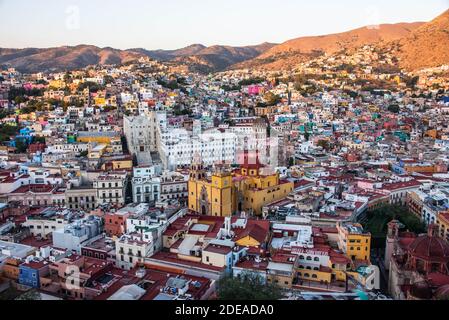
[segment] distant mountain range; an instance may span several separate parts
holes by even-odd
[[[187,67],[191,71],[203,73],[215,72],[230,69],[289,70],[299,63],[313,59],[324,54],[331,54],[343,51],[348,51],[367,44],[386,47],[396,52],[401,67],[411,70],[449,64],[449,10],[432,21],[427,23],[422,22],[410,23],[385,24],[375,27],[365,27],[342,33],[328,35],[298,38],[279,44],[265,43],[253,46],[237,47],[219,45],[208,47],[198,44],[175,50],[148,50],[140,48],[125,50],[84,45],[43,49],[32,48],[22,49],[0,49],[0,65],[11,66],[22,72],[31,73],[43,71],[63,71],[83,68],[90,65],[120,64],[130,62],[142,57],[149,57],[153,59]]]
[[[235,64],[252,59],[273,47],[276,44],[266,43],[253,46],[237,47],[216,45],[208,47],[200,44],[196,44],[177,50],[162,50],[150,51],[142,49],[132,49],[132,51],[144,54],[156,60],[165,61],[171,61],[179,64],[188,66],[191,71],[206,73],[224,70],[229,67]]]
[[[27,49],[0,49],[0,64],[11,66],[22,72],[28,73],[32,73],[44,71],[61,71],[79,69],[91,65],[120,64],[135,60],[143,56],[138,53],[130,51],[126,51],[110,48],[100,48],[93,46],[83,45],[72,47],[60,47],[44,49],[29,48]]]
[[[149,57],[156,60],[163,61],[168,61],[188,66],[191,71],[206,73],[223,70],[237,63],[254,58],[274,46],[274,44],[264,43],[260,45],[242,47],[220,46],[218,45],[209,47],[199,44],[192,45],[178,50],[156,50],[152,51],[140,48],[125,50],[121,50],[110,48],[101,48],[89,45],[82,45],[71,47],[66,46],[53,48],[41,49],[34,48],[20,49],[0,49],[0,65],[4,65],[11,66],[22,72],[28,73],[32,73],[44,71],[62,71],[78,69],[91,65],[98,65],[121,64],[136,60],[142,57]]]

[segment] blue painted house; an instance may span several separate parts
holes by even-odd
[[[33,262],[25,263],[19,266],[19,284],[34,288],[40,288],[40,277],[48,275],[49,271],[49,263],[45,261],[41,262]]]

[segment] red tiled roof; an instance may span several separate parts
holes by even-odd
[[[189,267],[195,267],[212,270],[215,271],[221,271],[225,269],[223,268],[213,266],[211,266],[198,262],[194,262],[181,259],[180,260],[176,254],[161,252],[157,253],[150,258],[154,260],[164,261],[186,266]]]
[[[272,257],[272,261],[277,263],[294,264],[297,260],[300,257],[296,256],[298,255],[281,253],[277,253]]]
[[[418,181],[416,180],[412,180],[407,182],[402,182],[387,184],[383,185],[382,189],[389,191],[393,191],[402,189],[407,188],[417,187],[421,185],[422,184]]]
[[[238,263],[237,263],[235,267],[245,269],[253,270],[266,271],[268,264],[268,262],[266,261],[258,262],[258,263],[251,259],[249,260],[244,260]]]
[[[252,224],[254,225],[249,226],[245,229],[240,234],[236,235],[236,239],[235,240],[237,241],[249,236],[250,237],[254,239],[260,243],[263,243],[266,239],[268,235],[269,231],[269,227],[265,228],[258,224]]]
[[[14,194],[18,194],[30,192],[37,193],[47,193],[51,192],[54,188],[53,186],[49,185],[25,185],[27,186],[22,186],[11,193]]]
[[[225,255],[229,254],[232,250],[232,248],[227,246],[220,246],[212,244],[209,244],[203,251],[216,253],[219,254]]]

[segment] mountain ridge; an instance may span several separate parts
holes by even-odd
[[[31,73],[46,71],[65,71],[83,68],[91,65],[122,64],[145,57],[183,67],[185,70],[204,73],[211,73],[219,71],[241,69],[274,70],[287,70],[292,69],[299,64],[321,56],[347,51],[358,48],[364,45],[374,45],[390,50],[397,55],[400,67],[412,71],[417,69],[449,64],[449,9],[428,23],[422,22],[383,24],[376,26],[367,26],[340,33],[317,36],[300,37],[277,44],[267,42],[257,45],[236,47],[238,46],[214,45],[209,47],[197,43],[183,48],[172,50],[149,50],[142,48],[122,50],[109,47],[102,48],[91,45],[65,46],[49,48],[26,48],[22,49],[6,48],[0,48],[0,65],[11,66],[22,72]]]
[[[396,53],[400,62],[400,66],[407,70],[416,70],[431,67],[435,67],[446,64],[449,64],[449,9],[431,21],[423,25],[419,28],[413,31],[410,35],[392,43],[392,45],[398,45],[398,50]]]
[[[148,57],[155,60],[171,62],[187,63],[196,59],[198,61],[191,64],[196,65],[206,65],[205,71],[209,72],[213,72],[224,69],[238,62],[256,57],[264,51],[274,46],[274,44],[264,43],[259,45],[239,47],[216,45],[209,47],[199,44],[195,44],[182,48],[174,50],[147,50],[143,48],[138,48],[123,50],[107,47],[102,48],[97,46],[84,44],[73,46],[64,46],[48,48],[26,48],[22,49],[8,48],[0,48],[0,64],[11,66],[22,72],[31,73],[46,71],[67,71],[86,67],[90,65],[121,64],[144,57]]]
[[[257,68],[269,70],[281,69],[285,69],[293,65],[315,58],[321,54],[332,54],[338,51],[352,49],[367,44],[371,44],[401,39],[426,23],[423,22],[415,22],[411,23],[382,24],[378,26],[367,26],[340,33],[326,35],[302,37],[289,40],[268,50],[252,60],[233,66],[232,69],[249,68]]]

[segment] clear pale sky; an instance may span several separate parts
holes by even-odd
[[[108,46],[123,49],[140,47],[150,49],[174,49],[197,43],[208,45],[220,44],[225,45],[247,45],[258,44],[266,41],[278,43],[301,36],[326,34],[347,31],[358,27],[383,23],[429,21],[449,8],[449,0],[276,0],[83,0],[0,0],[0,47],[46,47],[66,45],[91,44],[103,47]]]

